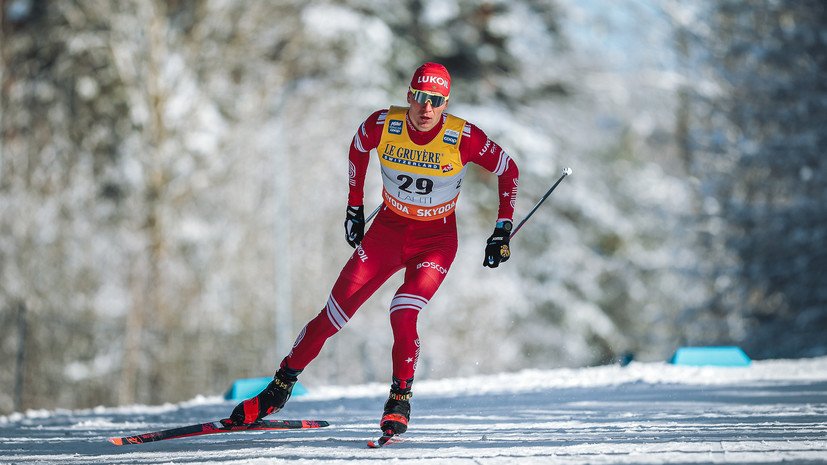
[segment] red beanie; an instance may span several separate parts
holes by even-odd
[[[436,92],[448,97],[450,92],[450,76],[447,70],[443,65],[429,62],[424,64],[417,69],[414,74],[410,85],[413,89],[430,92]]]

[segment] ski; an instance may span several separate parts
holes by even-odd
[[[292,420],[261,420],[255,423],[243,425],[234,425],[227,419],[217,421],[191,425],[119,438],[109,438],[110,442],[116,445],[139,444],[156,441],[209,434],[232,432],[266,430],[303,429],[325,427],[330,425],[327,421]]]
[[[406,438],[400,437],[389,431],[387,431],[376,441],[371,440],[366,444],[370,448],[380,448],[385,446],[394,444],[402,442],[406,440]]]

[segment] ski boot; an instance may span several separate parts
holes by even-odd
[[[271,414],[277,412],[282,409],[291,395],[293,387],[301,370],[294,370],[287,368],[281,368],[275,373],[274,378],[265,389],[256,396],[252,398],[244,400],[235,407],[229,419],[232,424],[237,425],[254,423]]]
[[[395,383],[391,388],[389,397],[384,406],[383,416],[380,423],[381,430],[387,435],[399,435],[406,432],[411,410],[409,399],[412,397],[411,385],[407,384],[405,388],[401,388]]]

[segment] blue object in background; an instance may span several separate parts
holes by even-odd
[[[674,365],[697,366],[743,367],[752,364],[750,359],[741,348],[732,346],[733,347],[684,347],[677,349],[670,361]]]
[[[274,379],[271,377],[264,377],[260,378],[237,379],[223,397],[228,400],[241,400],[253,397],[262,391]],[[294,386],[291,396],[300,396],[308,393],[306,388],[297,382]]]

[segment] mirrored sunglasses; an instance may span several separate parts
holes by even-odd
[[[441,95],[429,93],[424,91],[416,90],[411,87],[409,87],[415,101],[420,104],[426,104],[426,102],[430,101],[433,107],[441,107],[449,98]]]

